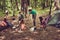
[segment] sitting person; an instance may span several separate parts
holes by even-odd
[[[50,11],[46,18],[43,19],[42,24],[44,29],[45,29],[48,22],[51,18],[51,14]]]
[[[24,19],[24,17],[22,13],[20,11],[19,14],[19,18],[18,16],[19,22],[20,24],[20,21]]]
[[[42,25],[45,30],[46,27],[46,18],[42,21]]]
[[[7,24],[7,26],[13,27],[11,26],[13,26],[12,23],[10,23],[5,17],[3,21]]]
[[[8,28],[14,26],[9,22],[8,21],[5,17],[3,21],[0,21],[0,31],[1,31]]]
[[[20,25],[21,30],[25,30],[26,28],[26,24],[25,26],[24,20],[21,20]]]

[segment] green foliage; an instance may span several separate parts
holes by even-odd
[[[0,10],[0,17],[4,16],[5,14],[4,15],[2,10]]]
[[[7,0],[3,1],[5,0],[0,0],[0,6],[4,6],[6,11],[6,9],[8,9],[11,16],[13,13],[16,14],[20,11],[17,11],[16,3],[15,0],[12,0],[12,4],[10,0]],[[50,0],[48,0],[48,3],[47,0],[37,0],[36,9],[38,13],[43,14],[49,11],[50,2]],[[35,1],[34,0],[30,0],[30,7],[33,7],[35,10]],[[21,0],[17,0],[18,4],[18,9],[20,7],[21,9]],[[44,11],[42,8],[43,3],[45,3],[45,5],[49,5],[48,7],[45,7]],[[2,12],[3,14],[3,10],[0,14],[3,15]],[[5,1],[5,5],[4,3]]]

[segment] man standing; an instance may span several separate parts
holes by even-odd
[[[29,13],[32,14],[33,24],[35,27],[36,25],[36,10],[32,9],[29,9]]]

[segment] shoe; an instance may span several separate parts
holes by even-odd
[[[36,27],[32,27],[31,26],[30,31],[35,31],[36,29]]]

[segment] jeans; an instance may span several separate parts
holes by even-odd
[[[33,24],[35,27],[36,25],[36,14],[34,14],[33,16],[32,14]]]

